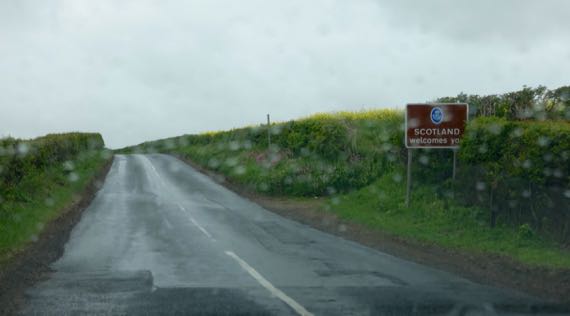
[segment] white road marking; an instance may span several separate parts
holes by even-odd
[[[162,186],[165,187],[166,185],[164,181],[152,163],[149,158],[143,155],[140,157],[143,157],[145,161],[146,164],[150,166],[152,171],[159,181]]]
[[[245,261],[238,256],[232,251],[225,251],[226,254],[238,262],[243,269],[247,272],[260,284],[265,288],[273,295],[277,297],[289,306],[294,310],[300,315],[305,316],[310,316],[314,315],[305,309],[305,308],[283,292],[274,286]]]
[[[205,235],[210,239],[215,240],[209,232],[197,222],[193,216],[187,212],[187,210],[180,204],[178,204],[179,208],[187,214],[190,221]]]

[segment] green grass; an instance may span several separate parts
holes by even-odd
[[[75,196],[81,193],[96,174],[108,160],[102,157],[101,151],[81,154],[74,162],[73,171],[66,170],[64,166],[59,164],[35,173],[26,175],[20,183],[14,188],[14,192],[18,192],[18,196],[10,199],[2,198],[0,206],[0,262],[5,261],[28,244],[38,238],[45,225],[60,215],[61,211],[72,202]]]
[[[465,207],[457,204],[451,199],[439,198],[436,188],[426,185],[414,187],[410,208],[405,206],[405,182],[403,171],[395,171],[382,177],[372,184],[366,187],[348,194],[330,198],[326,208],[343,219],[366,225],[368,227],[412,240],[482,254],[498,254],[507,256],[530,266],[554,268],[570,268],[570,252],[561,248],[555,243],[547,240],[535,234],[526,225],[518,228],[505,225],[490,228],[488,222],[488,211],[474,207]]]
[[[271,128],[272,146],[267,146],[267,126],[261,126],[177,137],[149,142],[123,149],[122,152],[161,152],[178,154],[203,167],[224,175],[233,182],[264,194],[289,198],[334,196],[329,204],[330,210],[349,220],[402,237],[483,254],[501,254],[530,265],[570,268],[570,254],[562,245],[568,246],[568,200],[559,193],[549,191],[544,182],[553,180],[553,170],[567,178],[569,172],[568,123],[558,121],[538,122],[521,122],[495,118],[479,118],[472,120],[458,156],[459,171],[457,177],[455,198],[441,196],[451,177],[452,153],[448,150],[415,150],[413,172],[417,180],[411,209],[404,206],[406,148],[403,144],[404,111],[392,110],[370,110],[357,112],[320,113],[293,121],[274,124]],[[526,143],[511,140],[512,133],[495,134],[498,121],[519,129]],[[490,187],[507,188],[493,191],[493,207],[500,213],[496,228],[490,228]],[[528,186],[533,187],[533,199],[525,197]],[[542,137],[551,142],[546,147],[537,145]],[[481,184],[485,185],[478,196],[471,191]],[[532,168],[527,171],[524,162],[530,160]],[[570,189],[566,179],[562,184]]]

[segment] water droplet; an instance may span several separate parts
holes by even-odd
[[[550,177],[548,176],[552,175],[552,170],[549,168],[547,167],[543,169],[543,173],[546,177]]]
[[[429,163],[429,157],[426,155],[422,155],[421,157],[420,155],[419,161],[421,164],[426,165]]]
[[[511,135],[514,137],[521,137],[523,135],[524,131],[522,128],[518,127],[514,129]]]
[[[68,176],[68,180],[71,182],[75,182],[79,180],[79,175],[77,173],[73,172],[71,172]]]
[[[215,169],[220,166],[220,162],[219,160],[215,158],[211,158],[208,163],[208,166],[214,169]]]
[[[64,170],[69,171],[75,170],[74,169],[74,165],[72,161],[68,160],[63,163],[63,166]]]
[[[531,195],[531,191],[529,190],[523,190],[521,194],[524,198],[529,198]]]
[[[480,181],[479,180],[476,184],[476,188],[478,191],[482,191],[486,189],[486,184],[484,182]]]
[[[565,197],[570,199],[570,188],[569,190],[565,190],[564,195]]]
[[[500,134],[502,130],[502,126],[499,124],[493,123],[495,124],[490,124],[488,127],[489,132],[495,135],[499,135]]]
[[[18,155],[20,156],[24,156],[28,154],[29,150],[29,145],[25,143],[19,143],[16,150]]]
[[[537,141],[539,145],[539,146],[544,147],[549,145],[550,143],[550,139],[544,136],[540,136],[542,137],[539,137]]]
[[[337,192],[335,188],[330,186],[326,188],[327,194],[329,195],[333,195]]]
[[[240,165],[239,165],[234,168],[234,173],[237,175],[242,175],[246,173],[246,168],[244,166]]]
[[[112,154],[113,155],[112,151],[108,150],[102,150],[100,154],[102,159],[107,159],[111,158]]]
[[[46,198],[44,202],[46,206],[49,206],[50,207],[54,205],[55,203],[54,199],[50,197]]]
[[[524,161],[522,165],[523,168],[527,169],[531,168],[532,164],[532,162],[531,161],[527,159],[527,160]]]
[[[259,187],[260,191],[268,191],[269,187],[267,184],[268,183],[263,183],[259,184]]]
[[[393,175],[392,178],[395,182],[400,183],[403,179],[402,175],[398,173],[397,173]]]
[[[235,141],[231,141],[229,145],[229,149],[233,151],[239,150],[240,149],[240,145],[239,142]]]
[[[543,155],[543,156],[544,161],[548,161],[546,162],[552,161],[553,157],[554,156],[550,153],[547,153]]]
[[[231,157],[227,159],[226,158],[225,164],[230,167],[232,167],[236,166],[239,162],[239,161],[237,157]]]
[[[409,120],[408,121],[408,128],[415,128],[419,127],[419,120],[417,119],[411,119]]]

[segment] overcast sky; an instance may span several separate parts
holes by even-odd
[[[115,148],[164,137],[237,127],[262,122],[267,112],[280,121],[324,111],[403,107],[405,103],[425,101],[462,92],[477,94],[499,93],[520,89],[523,85],[556,87],[570,84],[570,1],[477,0],[473,1],[287,0],[202,0],[0,0],[0,135],[28,138],[52,132],[95,131],[102,133],[108,147]]]

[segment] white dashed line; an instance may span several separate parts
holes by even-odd
[[[300,315],[305,316],[310,316],[314,315],[305,309],[305,308],[283,292],[274,286],[253,268],[246,262],[234,253],[230,251],[225,251],[226,254],[238,262],[243,269],[247,272],[260,284],[265,288],[273,295],[277,297],[289,306],[296,312]]]
[[[209,232],[196,221],[192,215],[187,212],[187,211],[182,205],[178,204],[179,208],[186,213],[187,213],[189,220],[205,235],[210,239],[215,240]]]
[[[155,176],[163,187],[167,186],[166,185],[162,178],[159,174],[158,172],[148,157],[144,156],[140,156],[144,158],[146,164],[148,164],[153,172]]]

